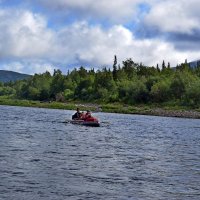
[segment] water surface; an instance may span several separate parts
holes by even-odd
[[[132,115],[97,113],[93,114],[103,122],[101,127],[86,127],[63,122],[71,117],[72,111],[31,108],[0,106],[0,200],[55,200],[106,199],[110,200],[118,199],[122,200],[131,199],[135,200],[139,199],[143,200],[162,199],[170,200],[177,199],[183,200],[186,199],[200,199],[200,120],[194,119],[187,119]]]

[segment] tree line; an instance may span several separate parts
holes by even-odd
[[[199,107],[200,103],[200,65],[195,68],[190,68],[189,64],[186,62],[179,65],[175,68],[171,68],[169,62],[166,66],[164,60],[160,69],[158,65],[155,67],[150,67],[146,66],[141,63],[136,63],[130,58],[123,61],[121,66],[117,64],[117,58],[115,55],[112,69],[105,67],[96,71],[93,69],[88,70],[84,67],[76,68],[64,75],[59,69],[54,71],[52,75],[48,72],[37,74],[27,79],[14,82],[4,83],[0,83],[0,95],[10,95],[16,98],[21,99],[48,101],[58,101],[63,102],[76,100],[89,102],[110,103],[116,102],[133,105],[136,104],[158,104],[170,102],[171,104],[195,107]]]

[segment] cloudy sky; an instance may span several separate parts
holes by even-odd
[[[158,62],[161,66],[162,61],[170,62],[172,67],[186,59],[189,61],[195,60],[200,58],[200,14],[199,10],[200,4],[200,0],[96,0],[0,0],[0,69],[10,70],[20,72],[32,74],[45,72],[47,70],[52,72],[54,68],[59,68],[65,73],[70,69],[81,66],[100,68],[103,66],[112,66],[114,55],[118,56],[118,63],[128,58],[132,58],[136,62],[141,62],[146,65],[155,66]]]

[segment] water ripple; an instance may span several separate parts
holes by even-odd
[[[162,199],[171,200],[179,199],[183,200],[186,199],[195,200],[199,199],[200,193],[200,131],[199,120],[174,118],[132,115],[112,114],[98,113],[94,114],[102,120],[102,126],[98,128],[93,128],[81,126],[77,126],[69,123],[62,123],[67,119],[71,118],[72,111],[0,106],[1,113],[0,118],[0,199],[4,200],[39,199],[43,200],[88,199],[103,199],[116,200],[139,199],[143,200]]]

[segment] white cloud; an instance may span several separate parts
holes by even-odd
[[[9,58],[12,57],[20,58],[23,57],[42,57],[46,55],[51,46],[53,39],[53,35],[52,31],[47,29],[46,23],[45,19],[41,16],[37,14],[33,14],[32,12],[23,10],[0,10],[0,49],[0,56]]]
[[[74,13],[75,13],[76,16],[79,15],[83,17],[98,18],[108,19],[108,20],[116,22],[121,22],[121,21],[133,19],[134,15],[136,14],[138,3],[143,2],[145,1],[143,0],[108,0],[102,0],[98,1],[90,0],[59,0],[55,1],[43,0],[37,0],[37,3],[38,2],[46,8],[52,10],[60,12],[64,11],[65,14]]]
[[[0,64],[3,63],[3,68],[6,69],[29,73],[40,73],[48,70],[52,72],[56,62],[56,67],[60,67],[65,66],[65,71],[68,66],[81,65],[95,67],[100,67],[104,65],[112,65],[114,55],[117,55],[119,63],[127,58],[131,58],[136,62],[142,62],[147,65],[155,65],[162,62],[163,59],[170,62],[172,66],[184,61],[185,59],[192,60],[194,58],[198,58],[199,52],[192,52],[188,51],[182,52],[175,49],[173,44],[160,39],[139,39],[127,28],[122,25],[114,25],[106,29],[99,25],[90,25],[85,21],[79,22],[75,22],[56,31],[47,27],[47,20],[44,16],[24,10],[0,10]]]
[[[151,27],[156,27],[159,31],[164,32],[170,32],[192,34],[194,29],[199,29],[200,25],[200,14],[199,10],[200,2],[199,0],[175,0],[126,0],[102,0],[98,1],[90,0],[59,0],[55,1],[43,0],[38,0],[36,1],[40,6],[42,5],[48,10],[50,10],[51,15],[53,11],[61,15],[67,15],[69,16],[74,15],[75,17],[80,16],[77,18],[82,20],[91,19],[94,21],[98,21],[98,19],[105,19],[110,21],[114,23],[122,23],[126,22],[130,23],[135,22],[140,23],[144,19],[145,25]],[[140,5],[144,5],[149,6],[149,12],[143,8],[138,9]]]
[[[198,0],[175,0],[177,1],[171,0],[166,0],[164,1],[158,1],[153,3],[149,14],[146,15],[145,22],[149,27],[157,27],[160,31],[165,32],[170,32],[181,33],[192,34],[193,30],[196,29],[200,29],[200,11],[199,13],[200,1]]]
[[[142,62],[147,65],[156,65],[156,63],[162,63],[163,58],[164,59],[170,62],[174,66],[179,63],[184,61],[186,58],[191,57],[195,54],[191,52],[180,52],[176,50],[172,44],[158,39],[139,39],[135,38],[133,33],[129,30],[121,25],[116,25],[112,27],[107,30],[102,29],[100,26],[90,26],[85,22],[80,23],[76,23],[71,26],[67,27],[58,34],[57,38],[62,41],[63,47],[62,51],[67,52],[67,54],[72,61],[78,58],[79,62],[86,63],[93,66],[112,65],[113,60],[113,56],[116,54],[118,56],[118,60],[121,61],[127,58],[133,58],[134,61],[138,62]]]

